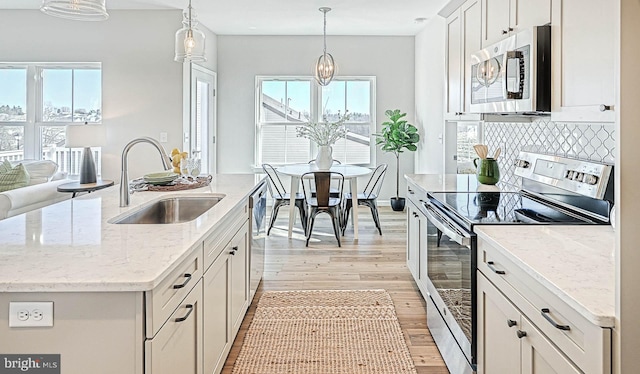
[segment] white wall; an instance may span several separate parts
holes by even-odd
[[[415,96],[416,125],[419,129],[422,139],[415,156],[415,173],[439,174],[444,172],[444,145],[442,140],[444,136],[444,112],[445,82],[444,78],[445,62],[446,19],[436,16],[429,20],[425,27],[415,38],[415,83],[416,87]]]
[[[322,51],[322,36],[218,36],[218,43],[218,114],[218,169],[220,173],[252,172],[254,162],[255,106],[255,75],[311,75],[315,62]],[[377,77],[377,103],[376,118],[378,125],[385,120],[384,110],[397,108],[408,113],[407,117],[412,124],[414,117],[414,37],[372,37],[328,36],[327,49],[333,56],[338,66],[338,75],[364,75]],[[382,201],[395,194],[395,156],[377,151],[377,163],[387,162],[390,166],[381,194]],[[413,157],[405,152],[401,157],[401,173],[413,173]],[[401,192],[406,188],[401,179]]]
[[[168,142],[163,145],[169,150],[174,147],[181,147],[182,119],[182,64],[174,61],[174,34],[181,26],[181,10],[129,11],[110,11],[110,18],[103,22],[83,22],[66,20],[45,15],[39,11],[17,11],[1,10],[0,23],[3,31],[0,35],[0,62],[101,62],[103,85],[103,122],[107,130],[107,145],[103,147],[103,178],[119,181],[121,151],[125,144],[135,137],[148,136],[159,138],[159,132],[168,132]],[[136,145],[129,156],[130,178],[149,172],[162,170],[162,165],[156,151],[147,145]],[[211,69],[216,69],[215,35],[206,30],[209,61],[204,65]]]

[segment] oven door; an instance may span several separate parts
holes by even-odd
[[[475,369],[476,345],[476,289],[476,236],[463,228],[449,218],[442,210],[427,201],[425,205],[427,216],[427,238],[426,242],[427,262],[428,313],[428,325],[450,371],[458,373],[472,373]]]

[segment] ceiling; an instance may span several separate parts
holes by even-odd
[[[429,19],[436,16],[449,0],[215,0],[192,0],[192,6],[197,12],[200,22],[216,34],[223,35],[322,35],[323,23],[322,14],[317,8],[325,6],[333,8],[327,15],[327,35],[416,35],[424,26],[424,22],[416,22],[417,18]],[[188,4],[188,0],[106,0],[108,10],[127,9],[182,9]],[[0,9],[38,9],[42,0],[1,0]]]

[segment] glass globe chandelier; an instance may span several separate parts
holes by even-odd
[[[321,86],[327,86],[332,80],[336,71],[335,63],[332,55],[326,52],[326,14],[332,9],[327,7],[322,7],[318,9],[324,13],[324,24],[323,39],[324,43],[323,54],[319,58],[316,64],[315,69],[315,78]]]
[[[67,19],[85,21],[102,21],[108,19],[109,15],[106,10],[105,4],[105,0],[43,0],[40,10],[44,13],[50,15]]]
[[[193,62],[202,62],[206,61],[205,52],[205,37],[204,33],[196,28],[197,22],[196,14],[191,5],[191,0],[189,0],[188,8],[183,11],[183,27],[175,33],[175,61],[180,62],[192,61]]]

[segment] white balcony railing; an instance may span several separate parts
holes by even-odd
[[[80,170],[83,148],[73,148],[57,147],[44,147],[42,151],[42,159],[54,161],[58,166],[58,171],[65,171],[70,176],[78,175]],[[23,150],[14,150],[10,151],[0,151],[0,162],[6,160],[13,162],[19,161],[24,159]],[[97,175],[101,174],[101,148],[92,148],[93,155],[96,165]]]

